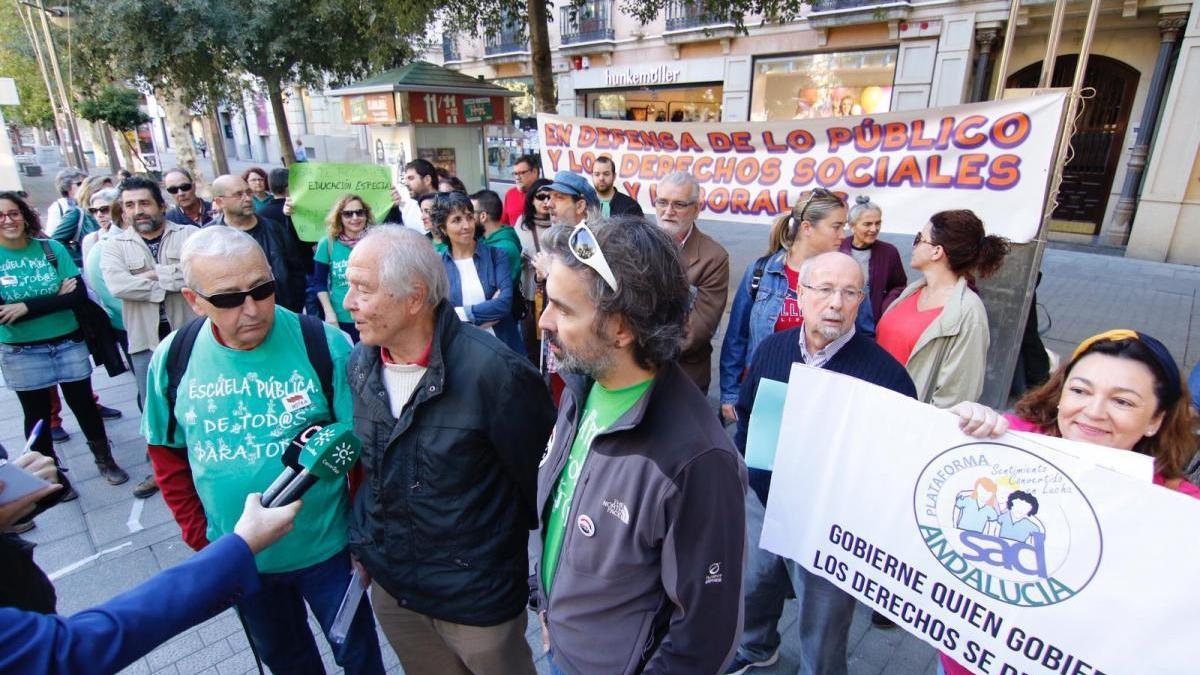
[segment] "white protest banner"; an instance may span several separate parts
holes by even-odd
[[[1009,434],[994,440],[971,439],[958,430],[956,416],[847,376],[798,365],[792,370],[760,546],[802,564],[978,674],[1195,673],[1194,651],[1200,590],[1195,578],[1195,561],[1200,560],[1200,500],[1104,468],[1114,450],[1079,444],[1070,455],[1039,442],[1037,436]]]
[[[732,123],[664,123],[616,121],[538,114],[543,170],[549,176],[562,169],[589,174],[594,158],[608,154],[616,164],[616,186],[636,199],[651,214],[656,182],[673,171],[687,171],[701,183],[703,194],[702,218],[766,224],[795,205],[801,192],[820,186],[848,196],[868,195],[884,209],[884,231],[915,234],[939,210],[971,208],[983,220],[988,231],[1023,243],[1033,238],[1039,225],[1065,97],[1057,92],[1018,99],[859,117]]]

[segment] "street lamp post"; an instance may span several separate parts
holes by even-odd
[[[57,16],[61,15],[63,11],[49,8],[40,0],[35,4],[26,0],[18,0],[23,4],[38,10],[41,22],[46,51],[58,92],[62,114],[65,122],[65,131],[69,137],[74,164],[80,169],[86,171],[88,166],[82,148],[77,123],[73,114],[71,104],[65,88],[55,46],[49,28],[47,14],[53,13]],[[40,52],[36,37],[36,30],[30,32],[34,43],[35,51]],[[49,92],[51,99],[53,99],[53,92]]]

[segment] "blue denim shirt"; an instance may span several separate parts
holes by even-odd
[[[750,289],[756,261],[747,267],[734,298],[721,350],[719,366],[721,404],[736,403],[739,390],[739,380],[743,371],[749,366],[755,349],[762,340],[773,333],[789,288],[785,270],[786,250],[782,249],[770,256],[764,268],[755,299],[751,302]],[[875,324],[868,299],[864,299],[859,308],[855,323],[856,332],[874,338]]]
[[[483,302],[464,308],[468,320],[476,325],[498,321],[492,328],[497,338],[519,354],[525,355],[524,346],[519,334],[517,324],[511,311],[514,293],[508,258],[504,252],[478,241],[473,261],[487,299]],[[454,307],[463,307],[461,278],[448,247],[441,254],[450,285],[449,300]],[[493,298],[498,289],[501,293]]]

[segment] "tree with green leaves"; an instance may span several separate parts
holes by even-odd
[[[14,78],[20,102],[18,106],[6,110],[5,114],[9,121],[19,125],[51,130],[55,129],[55,119],[44,81],[41,76],[32,46],[24,29],[15,2],[0,2],[0,35],[8,36],[0,45],[0,77]]]
[[[111,129],[116,131],[126,144],[128,150],[127,159],[138,156],[138,152],[129,139],[129,132],[135,132],[138,126],[150,121],[149,116],[140,108],[141,94],[135,90],[113,86],[108,86],[100,90],[95,94],[76,103],[75,108],[80,117],[92,123],[104,123]]]
[[[249,85],[248,74],[267,95],[279,136],[280,150],[286,162],[294,161],[293,146],[284,110],[284,92],[292,85],[318,87],[359,78],[406,62],[421,50],[427,27],[436,8],[433,0],[377,0],[373,2],[343,2],[336,0],[261,0],[251,3],[232,0],[77,0],[75,7],[79,31],[92,37],[89,45],[79,45],[93,57],[155,86],[179,93],[187,105],[211,108],[223,100],[241,100]]]

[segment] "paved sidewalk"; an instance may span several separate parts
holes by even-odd
[[[139,429],[135,387],[130,374],[111,379],[99,370],[92,380],[104,404],[123,410],[125,417],[107,425],[119,462],[132,475],[129,484],[111,487],[100,478],[73,417],[66,413],[66,426],[73,438],[60,448],[81,497],[78,501],[57,507],[37,518],[38,526],[26,538],[39,544],[34,558],[56,580],[60,612],[68,614],[105,600],[191,555],[160,496],[135,501],[129,491],[149,470]],[[1162,338],[1187,370],[1200,359],[1200,329],[1195,312],[1200,283],[1200,268],[1136,261],[1110,256],[1051,248],[1046,254],[1039,315],[1048,347],[1066,355],[1082,338],[1111,327],[1134,327]],[[235,615],[227,612],[168,642],[128,668],[125,673],[256,673],[254,661]],[[935,650],[898,629],[883,631],[869,625],[869,612],[860,606],[851,629],[851,675],[916,675],[935,672]],[[734,282],[761,252],[767,229],[709,222],[703,226],[732,252]],[[21,448],[21,412],[14,393],[0,389],[0,441],[10,448]],[[798,666],[794,601],[787,603],[781,629],[785,637],[780,662],[765,673],[794,673]],[[37,206],[43,210],[53,197],[52,170],[46,178],[24,180]],[[536,619],[531,618],[528,638],[536,655],[541,653]],[[385,663],[392,672],[401,672],[394,654],[385,647]],[[907,254],[908,237],[885,236]],[[328,666],[335,672],[325,640],[317,637]],[[544,657],[538,659],[539,673],[549,671]]]

